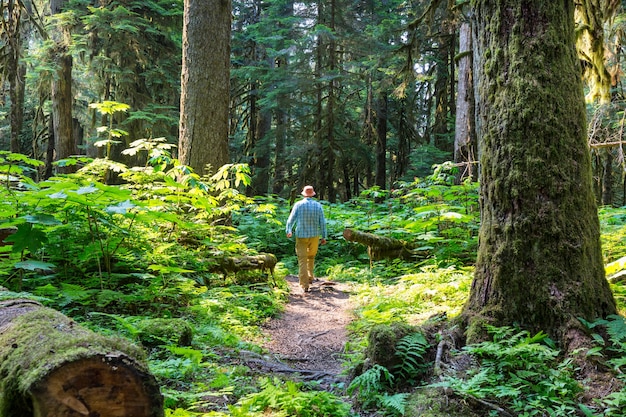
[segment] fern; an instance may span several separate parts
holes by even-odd
[[[463,349],[479,361],[479,367],[468,371],[466,377],[446,376],[442,382],[431,386],[449,388],[461,395],[472,398],[498,398],[498,405],[524,415],[572,415],[577,408],[577,397],[581,391],[581,387],[574,377],[575,366],[571,360],[558,361],[558,350],[552,347],[552,341],[542,332],[532,336],[527,332],[508,327],[497,328],[487,327],[488,332],[492,334],[494,340],[467,346]]]
[[[400,363],[392,369],[393,373],[407,382],[412,382],[429,367],[425,362],[424,355],[430,345],[422,333],[418,332],[408,335],[399,340],[395,346],[396,350],[395,354],[400,359]]]
[[[262,391],[244,397],[236,407],[228,407],[233,416],[267,415],[275,415],[273,412],[278,412],[276,415],[283,415],[303,417],[324,417],[328,416],[347,417],[350,413],[350,405],[343,402],[329,392],[317,391],[301,391],[302,384],[291,381],[283,383],[276,378],[272,380],[266,378],[262,383]]]
[[[581,318],[578,319],[588,328],[592,329],[598,326],[604,326],[610,342],[608,345],[598,333],[592,335],[594,339],[600,346],[589,350],[588,355],[597,354],[604,347],[609,351],[614,353],[613,357],[607,360],[607,364],[611,366],[617,371],[619,375],[623,375],[622,367],[626,365],[626,339],[626,319],[618,315],[611,315],[604,319],[600,319],[593,322],[589,322]]]
[[[397,393],[399,394],[389,395],[386,394],[379,396],[379,404],[386,412],[385,414],[395,417],[396,416],[404,416],[406,412],[406,405],[410,394],[404,393]]]
[[[357,400],[362,403],[364,407],[368,407],[377,403],[378,398],[382,392],[391,387],[394,379],[394,377],[388,369],[380,365],[376,364],[360,375],[354,378],[348,387],[347,391],[350,396],[356,391],[357,395]]]

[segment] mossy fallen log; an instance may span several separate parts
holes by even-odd
[[[346,240],[366,245],[368,249],[368,255],[371,261],[386,259],[394,259],[398,258],[407,260],[419,258],[424,258],[428,255],[426,251],[418,250],[412,245],[404,241],[393,238],[380,236],[370,233],[363,232],[352,229],[346,228],[342,234]]]
[[[277,259],[275,255],[267,253],[259,253],[258,255],[236,256],[216,258],[212,259],[213,265],[210,269],[211,272],[224,274],[224,279],[230,273],[235,274],[240,271],[255,270],[260,270],[263,274],[267,269],[275,286],[276,284],[274,273],[277,262]]]
[[[125,416],[142,417],[160,417],[164,415],[162,398],[156,379],[149,373],[140,349],[124,339],[103,336],[82,327],[68,317],[33,300],[19,299],[0,299],[0,417],[53,417],[96,416],[119,417]]]

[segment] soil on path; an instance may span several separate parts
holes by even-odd
[[[289,275],[285,277],[290,289],[289,299],[284,312],[278,317],[269,321],[263,328],[267,339],[264,346],[277,361],[286,365],[284,372],[297,371],[305,379],[324,380],[328,383],[341,381],[341,358],[347,339],[347,326],[353,318],[349,304],[349,289],[346,284],[331,282],[318,278],[311,286],[309,292],[304,293],[298,283],[298,276]]]

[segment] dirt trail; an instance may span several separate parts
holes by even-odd
[[[268,339],[264,346],[276,360],[295,370],[301,371],[305,378],[309,375],[311,379],[324,379],[328,382],[341,381],[341,358],[347,338],[346,327],[352,319],[349,303],[348,285],[317,279],[310,288],[310,292],[304,294],[298,283],[298,276],[290,275],[285,277],[290,289],[289,300],[282,315],[268,322],[264,327],[264,333]]]

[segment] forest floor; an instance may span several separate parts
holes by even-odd
[[[299,374],[303,380],[321,381],[326,390],[336,383],[344,382],[345,377],[341,375],[342,356],[348,337],[347,326],[353,318],[349,300],[349,285],[328,281],[322,278],[316,278],[308,293],[304,293],[298,282],[298,276],[288,274],[285,278],[289,286],[290,292],[288,301],[282,314],[268,322],[262,329],[266,338],[264,347],[272,358],[268,363],[275,363],[270,371],[288,374]]]

